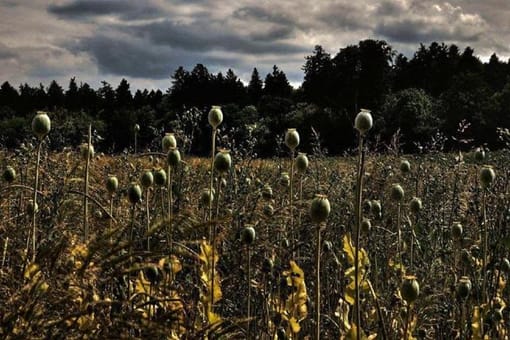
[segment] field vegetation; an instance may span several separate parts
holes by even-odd
[[[311,136],[308,155],[299,152],[303,147],[298,130],[290,129],[279,140],[284,157],[257,160],[249,143],[238,146],[220,129],[224,114],[218,106],[208,112],[211,152],[208,158],[190,157],[185,151],[186,136],[180,133],[162,135],[158,151],[107,155],[95,152],[93,130],[89,127],[79,148],[67,148],[57,153],[47,150],[48,135],[52,134],[51,115],[41,112],[32,119],[33,143],[1,154],[2,175],[0,203],[0,335],[5,338],[296,339],[346,339],[506,338],[510,324],[508,309],[510,265],[509,257],[510,233],[508,147],[494,153],[480,147],[467,152],[442,153],[440,141],[420,154],[400,154],[398,134],[383,154],[372,151],[380,148],[369,137],[373,123],[370,111],[362,110],[356,117],[353,129],[358,146],[342,158],[327,158],[323,152],[318,132]],[[507,131],[501,130],[501,143],[510,141]]]

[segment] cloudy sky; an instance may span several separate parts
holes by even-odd
[[[451,0],[447,2],[425,0],[225,0],[0,0],[0,83],[7,80],[15,86],[25,82],[35,85],[41,82],[47,86],[53,78],[66,88],[71,77],[75,76],[79,82],[87,82],[96,88],[103,79],[116,86],[121,78],[126,77],[134,88],[159,88],[165,91],[170,85],[170,76],[177,67],[182,65],[190,71],[196,63],[203,63],[214,73],[232,68],[241,79],[248,80],[253,67],[257,67],[263,78],[275,63],[285,72],[294,86],[298,86],[304,76],[301,70],[305,56],[311,54],[314,45],[320,44],[333,55],[341,48],[367,38],[384,39],[398,51],[411,56],[420,44],[441,41],[456,44],[462,49],[470,45],[484,61],[494,52],[506,61],[510,56],[510,0]]]

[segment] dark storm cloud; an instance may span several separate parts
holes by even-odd
[[[193,67],[196,63],[202,63],[207,66],[213,66],[231,67],[237,64],[235,60],[230,58],[221,58],[204,55],[189,54],[189,53],[181,50],[177,50],[162,46],[156,46],[152,45],[146,41],[139,39],[113,37],[104,35],[99,35],[84,39],[76,45],[70,47],[74,52],[85,51],[91,54],[98,66],[100,72],[112,75],[123,75],[140,78],[162,79],[168,78],[175,69],[179,66],[183,66],[189,68]]]
[[[296,25],[296,21],[290,18],[275,12],[271,8],[264,9],[266,8],[251,6],[243,7],[238,9],[233,12],[233,17],[238,19],[245,20],[253,20],[259,22],[267,22],[290,26],[291,25]]]
[[[5,45],[0,42],[0,60],[5,59],[15,58],[18,55],[13,51],[9,48],[9,47]]]
[[[52,5],[48,6],[48,11],[62,18],[78,19],[92,16],[107,15],[118,15],[127,20],[132,19],[137,19],[154,17],[161,14],[161,10],[151,5],[147,4],[142,1],[130,0],[76,0],[67,4],[59,5]]]
[[[206,23],[200,22],[189,24],[183,24],[174,22],[170,20],[166,20],[161,22],[155,22],[143,25],[133,26],[126,26],[122,28],[122,32],[128,32],[140,38],[147,38],[157,45],[162,45],[197,52],[222,51],[252,54],[284,54],[303,53],[309,50],[299,45],[278,41],[276,36],[269,40],[263,40],[264,36],[260,36],[253,40],[249,35],[232,32],[220,22]],[[285,30],[276,33],[281,36],[287,34]]]
[[[367,12],[361,3],[351,2],[353,3],[336,3],[319,14],[317,19],[331,28],[352,31],[369,29],[374,21],[369,12]]]
[[[468,43],[477,41],[480,37],[480,33],[476,32],[472,33],[453,27],[449,29],[445,29],[441,27],[435,27],[429,23],[426,19],[420,19],[414,20],[404,19],[404,20],[387,23],[383,23],[377,26],[374,31],[386,37],[391,41],[405,43],[440,41],[450,41],[454,40],[460,42]]]

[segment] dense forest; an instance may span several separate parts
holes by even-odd
[[[124,79],[116,87],[104,81],[96,90],[72,77],[66,89],[54,80],[49,86],[21,84],[17,89],[6,80],[0,87],[0,143],[3,147],[14,148],[26,143],[32,117],[37,110],[49,111],[54,125],[50,139],[50,147],[57,150],[82,142],[89,123],[93,125],[95,146],[103,151],[119,152],[133,147],[134,125],[139,124],[138,143],[140,148],[158,150],[160,138],[166,130],[177,132],[184,141],[185,151],[200,155],[206,154],[209,136],[205,114],[212,105],[221,105],[225,118],[222,133],[233,147],[251,150],[262,156],[276,155],[275,142],[280,140],[286,127],[298,128],[308,152],[319,145],[331,155],[340,154],[353,146],[353,119],[360,108],[371,109],[375,120],[373,146],[382,150],[386,144],[398,143],[406,153],[433,148],[452,150],[482,145],[493,149],[499,147],[498,130],[510,127],[510,64],[493,54],[488,62],[482,62],[471,47],[460,50],[457,46],[434,42],[427,46],[422,44],[410,59],[398,53],[387,42],[379,40],[366,40],[340,49],[334,57],[318,45],[304,61],[304,81],[297,90],[291,86],[285,73],[276,65],[264,78],[255,67],[249,82],[246,86],[231,69],[216,74],[210,73],[205,65],[198,64],[190,71],[180,67],[174,70],[167,92],[142,90],[132,93],[129,83]]]

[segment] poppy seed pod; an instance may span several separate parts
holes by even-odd
[[[462,236],[463,232],[463,228],[460,222],[454,222],[451,228],[452,237],[456,240],[459,240]]]
[[[154,182],[154,177],[152,171],[148,170],[147,170],[143,172],[140,179],[140,182],[144,188],[145,189],[146,189],[152,186]]]
[[[331,210],[330,203],[326,195],[316,194],[314,199],[312,200],[310,208],[310,215],[312,222],[319,224],[325,222],[329,215]]]
[[[204,207],[207,207],[213,202],[214,198],[214,192],[211,192],[210,189],[206,188],[207,189],[202,190],[200,197],[200,205]]]
[[[361,223],[361,232],[365,234],[366,234],[370,231],[371,227],[371,223],[369,219],[365,218],[364,217]]]
[[[16,176],[16,172],[12,166],[7,166],[4,171],[3,174],[3,178],[7,183],[11,183],[15,180]]]
[[[161,272],[157,266],[153,264],[152,264],[147,267],[144,271],[147,278],[151,284],[156,284],[160,282],[162,278],[162,274]]]
[[[142,193],[141,189],[139,185],[135,183],[131,183],[131,184],[128,189],[128,198],[130,202],[130,203],[135,204],[139,203],[141,201],[142,197]]]
[[[154,172],[154,181],[157,186],[162,186],[166,185],[167,181],[167,177],[166,172],[164,169],[161,168],[155,171]]]
[[[82,143],[79,149],[82,159],[86,161],[87,159],[87,158],[91,159],[94,157],[95,149],[94,151],[94,147],[91,143],[90,146],[90,148],[88,143]]]
[[[422,207],[422,203],[421,199],[417,197],[413,197],[409,204],[409,207],[411,211],[415,214],[419,213],[421,211]]]
[[[378,200],[372,200],[371,203],[371,211],[373,215],[379,217],[381,214],[382,210],[382,206],[380,201]]]
[[[401,185],[399,184],[393,184],[391,188],[390,195],[392,200],[397,202],[401,202],[404,198],[404,191]]]
[[[219,172],[220,173],[224,173],[228,172],[231,166],[232,162],[230,154],[228,150],[220,150],[216,155],[214,159],[214,163],[213,163],[215,170]]]
[[[171,148],[176,148],[177,146],[177,142],[174,134],[172,133],[166,133],[162,140],[162,149],[164,153],[168,153]]]
[[[35,117],[33,118],[32,123],[32,130],[35,135],[40,139],[42,139],[50,132],[51,128],[51,121],[49,117],[46,113],[42,111],[38,111]]]
[[[270,258],[265,258],[262,264],[262,272],[268,274],[272,272],[273,271],[274,263],[272,259]]]
[[[501,269],[508,274],[509,272],[510,274],[510,261],[506,258],[504,258],[501,263]]]
[[[274,209],[272,205],[270,204],[266,204],[263,209],[264,214],[268,217],[274,216],[273,215],[274,213]]]
[[[294,161],[294,164],[296,168],[298,173],[301,174],[305,173],[309,165],[309,161],[308,158],[305,153],[298,153],[298,154]]]
[[[372,203],[369,199],[363,201],[362,210],[363,208],[363,213],[366,214],[370,213],[370,212],[372,209]]]
[[[284,138],[286,146],[291,150],[294,151],[299,144],[300,140],[299,134],[295,128],[288,128],[285,134],[285,138]]]
[[[404,300],[409,304],[413,303],[417,298],[419,295],[419,285],[417,281],[415,276],[405,276],[402,284],[401,291],[401,295]]]
[[[495,178],[495,173],[491,165],[484,165],[482,169],[480,171],[480,180],[482,187],[482,188],[486,188],[490,187]]]
[[[472,288],[472,284],[468,276],[462,276],[459,280],[458,284],[456,289],[458,297],[464,300],[468,297],[470,293]]]
[[[480,148],[476,148],[474,152],[474,157],[476,161],[481,162],[485,160],[485,152],[482,148],[478,147]]]
[[[262,190],[262,197],[266,200],[270,200],[273,196],[273,192],[271,186],[269,184],[265,184]]]
[[[32,199],[27,202],[27,204],[26,209],[28,214],[30,214],[30,215],[34,213],[34,201]],[[38,210],[38,205],[36,202],[35,207],[35,211],[37,214]]]
[[[249,245],[250,245],[254,242],[256,234],[254,228],[250,226],[246,226],[241,232],[241,240],[244,244]]]
[[[181,160],[181,156],[179,150],[176,148],[170,148],[167,155],[167,161],[168,165],[172,168],[176,168],[179,164]]]
[[[279,182],[281,186],[285,187],[289,187],[290,185],[290,177],[288,172],[282,172],[280,175],[280,177]]]
[[[223,114],[220,106],[212,106],[212,107],[208,114],[208,121],[211,126],[215,129],[222,123],[223,119]]]
[[[400,170],[402,173],[406,173],[410,172],[411,168],[410,162],[407,160],[402,160],[400,164]]]
[[[332,251],[333,247],[332,243],[330,242],[332,241],[327,240],[325,241],[324,241],[323,245],[323,249],[325,252],[329,252]]]
[[[118,187],[118,181],[117,177],[113,175],[109,175],[106,182],[106,187],[107,191],[111,194],[113,194],[117,191]]]
[[[134,130],[135,132],[139,132],[140,131],[140,127],[139,124],[135,124],[134,126]]]
[[[371,129],[373,125],[373,121],[371,113],[371,110],[361,109],[359,113],[357,115],[355,119],[355,129],[358,130],[361,135],[363,135]]]

